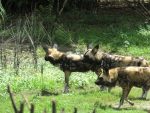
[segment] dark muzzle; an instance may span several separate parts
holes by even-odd
[[[95,81],[96,86],[97,85],[104,85],[104,81],[102,77],[101,77],[99,78]]]
[[[88,63],[93,63],[94,61],[93,60],[89,58],[89,56],[84,55],[84,61],[86,61]]]
[[[103,81],[105,80],[101,77],[99,78],[95,81],[96,86],[97,85],[101,85],[114,87],[116,84],[116,82]]]
[[[49,57],[45,57],[45,61],[49,61]]]
[[[59,63],[61,62],[58,60],[53,59],[55,58],[49,57],[45,57],[45,60],[50,62],[51,64],[55,65]]]

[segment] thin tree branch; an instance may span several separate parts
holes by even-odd
[[[24,109],[24,103],[23,101],[20,105],[20,109],[18,113],[23,113]]]
[[[96,113],[96,108],[94,108],[92,113]]]
[[[58,14],[59,17],[63,11],[66,4],[68,0],[65,0],[63,3],[63,5]]]
[[[30,105],[28,99],[24,96],[26,95],[21,94],[24,99],[24,100],[27,105],[28,110],[30,110]],[[31,105],[32,105],[32,104],[31,103]]]
[[[61,113],[65,113],[65,109],[63,108],[61,111]]]
[[[30,113],[34,113],[34,106],[35,105],[31,104]]]
[[[74,111],[74,113],[77,113],[77,108],[75,106]]]
[[[13,95],[11,91],[9,84],[7,87],[7,92],[9,93],[12,104],[13,108],[15,113],[19,113],[18,112],[16,105],[14,101]]]
[[[53,99],[52,104],[52,113],[56,113],[56,103]]]

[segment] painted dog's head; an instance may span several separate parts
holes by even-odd
[[[99,61],[102,59],[103,53],[104,52],[98,51],[99,49],[99,45],[96,45],[94,48],[90,49],[87,50],[84,55],[84,59],[88,62],[92,62]]]
[[[96,86],[97,85],[111,86],[112,87],[116,85],[117,80],[118,76],[117,68],[113,68],[115,69],[111,69],[110,68],[109,73],[107,76],[105,73],[101,74],[95,82]]]
[[[46,54],[45,55],[45,59],[46,61],[50,61],[50,64],[51,62],[54,66],[55,65],[59,63],[61,59],[64,54],[63,52],[58,51],[56,47],[55,46],[51,48],[49,46],[45,45],[44,47],[43,45],[43,48]]]

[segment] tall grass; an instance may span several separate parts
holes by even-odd
[[[5,10],[2,5],[1,0],[0,1],[0,25],[3,20],[4,22],[5,14],[6,14]]]
[[[40,44],[41,42],[49,44],[56,43],[60,45],[65,45],[83,44],[83,43],[87,44],[91,43],[96,44],[98,43],[105,47],[106,46],[110,46],[112,50],[116,49],[117,52],[118,47],[124,48],[127,49],[127,47],[134,46],[149,46],[148,39],[149,41],[149,25],[144,24],[144,18],[142,18],[138,15],[136,14],[132,11],[112,11],[112,13],[109,13],[109,11],[101,11],[97,14],[93,13],[88,14],[85,12],[73,11],[72,14],[64,13],[59,19],[58,23],[54,23],[54,17],[51,13],[49,13],[43,9],[31,13],[33,14],[30,15],[20,16],[19,19],[12,19],[12,21],[7,23],[5,27],[1,28],[0,32],[0,36],[6,38],[6,39],[12,37],[13,37],[14,32],[16,35],[21,32],[21,41],[24,42],[30,42],[29,37],[31,37],[33,41],[37,44]],[[55,29],[53,33],[53,36],[51,37],[52,28],[53,24],[56,24]],[[17,29],[19,29],[19,33],[18,31]],[[119,14],[121,13],[122,15]]]

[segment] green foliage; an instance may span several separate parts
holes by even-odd
[[[18,39],[20,43],[30,42],[29,38],[30,39],[31,38],[35,44],[38,44],[45,41],[50,42],[51,40],[50,36],[48,32],[45,28],[42,23],[42,20],[40,20],[40,16],[38,19],[38,15],[37,17],[34,13],[30,16],[27,16],[18,18],[15,22],[14,20],[14,26],[13,26],[9,28],[8,28],[5,26],[2,27],[0,31],[0,37],[3,37],[4,40],[8,39],[8,37],[14,40],[17,39]]]
[[[149,46],[149,25],[144,25],[144,19],[139,17],[138,15],[132,14],[132,12],[128,13],[124,13],[121,16],[119,12],[113,12],[113,14],[110,14],[109,11],[101,11],[100,13],[96,14],[91,13],[89,14],[82,12],[73,11],[71,15],[67,13],[66,13],[60,17],[59,21],[55,26],[54,32],[52,37],[52,28],[55,23],[54,22],[54,15],[51,14],[50,6],[48,7],[39,9],[34,12],[29,16],[28,15],[14,19],[17,21],[13,21],[14,25],[8,29],[5,25],[2,30],[1,28],[0,35],[1,36],[5,38],[10,37],[15,37],[12,35],[17,35],[18,33],[17,29],[19,29],[19,32],[23,35],[21,36],[22,40],[28,40],[29,38],[27,37],[31,37],[36,43],[46,42],[44,43],[52,43],[52,41],[61,45],[72,45],[76,44],[81,45],[85,45],[91,43],[96,44],[98,43],[105,47],[105,46],[112,47],[108,49],[119,51],[118,50],[118,49],[123,47],[127,50],[128,47],[137,46]],[[7,19],[10,20],[11,18]]]
[[[72,35],[70,31],[65,29],[64,29],[63,25],[58,25],[58,28],[57,26],[54,36],[55,34],[54,39],[54,41],[58,43],[59,44],[65,45],[69,45],[73,43],[72,39]]]

